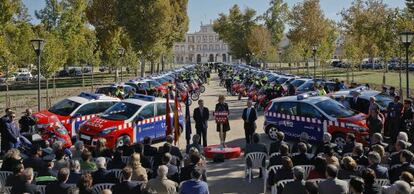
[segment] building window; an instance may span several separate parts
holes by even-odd
[[[199,36],[197,36],[197,42],[201,42],[201,37]]]
[[[189,51],[194,51],[194,46],[192,45],[189,46]]]
[[[201,45],[197,45],[197,51],[200,51],[201,49]]]
[[[213,49],[213,45],[209,45],[209,50],[212,51]]]
[[[212,42],[213,42],[213,36],[209,36],[209,41]]]
[[[220,45],[217,44],[215,47],[216,49],[214,50],[220,50]]]
[[[207,45],[203,45],[203,49],[204,51],[207,50]]]

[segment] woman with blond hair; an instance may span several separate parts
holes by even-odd
[[[353,176],[360,176],[360,173],[356,170],[357,166],[357,164],[354,159],[351,158],[353,157],[344,157],[341,162],[341,168],[338,173],[338,178],[341,179],[350,179],[352,175]]]
[[[220,102],[216,104],[215,109],[215,114],[217,126],[217,132],[219,132],[221,145],[224,147],[225,142],[226,138],[226,132],[230,130],[230,126],[229,124],[228,117],[229,111],[228,104],[224,102],[225,98],[224,95],[220,95],[218,101]],[[228,115],[226,116],[219,116],[220,113],[224,113]]]
[[[130,160],[128,164],[128,166],[132,168],[132,175],[131,180],[134,181],[142,181],[147,182],[148,180],[147,172],[145,168],[143,167],[142,166],[140,160],[141,158],[139,154],[137,153],[135,153],[131,155]]]
[[[96,146],[92,153],[92,154],[94,158],[101,157],[106,157],[111,158],[113,154],[111,150],[108,147],[107,149],[106,142],[107,142],[105,138],[99,138],[97,141]]]
[[[1,171],[14,171],[14,170],[17,166],[18,165],[23,163],[22,159],[20,155],[20,151],[17,149],[13,148],[9,150],[8,150],[4,156],[3,161],[2,168],[1,166]]]

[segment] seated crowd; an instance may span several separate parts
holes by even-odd
[[[266,167],[264,160],[261,168],[267,168],[267,180],[268,188],[277,189],[278,193],[287,194],[357,194],[361,193],[366,194],[414,194],[414,160],[413,147],[409,140],[407,133],[401,131],[397,136],[394,145],[385,143],[381,134],[377,133],[373,134],[370,145],[363,145],[356,141],[354,134],[350,133],[346,135],[346,144],[341,149],[335,144],[331,142],[332,136],[328,133],[324,133],[322,145],[313,145],[309,143],[307,135],[302,135],[299,141],[292,146],[285,142],[283,132],[277,132],[277,140],[271,143],[268,150],[266,145],[261,143],[258,134],[253,134],[253,143],[246,145],[245,153],[246,159],[246,165],[251,167],[252,161],[247,155],[254,152],[260,152],[268,156],[269,161]]]
[[[101,189],[97,193],[108,193],[121,194],[136,193],[195,194],[208,194],[208,187],[206,183],[206,175],[205,160],[202,154],[198,143],[190,144],[186,153],[182,154],[179,148],[173,145],[173,137],[168,136],[165,144],[158,148],[153,146],[150,138],[146,137],[143,144],[125,145],[113,150],[107,148],[105,139],[99,139],[95,147],[88,149],[81,140],[76,143],[73,149],[64,149],[61,142],[57,142],[51,146],[45,141],[39,146],[33,146],[27,157],[17,149],[11,149],[6,153],[0,170],[13,172],[6,180],[1,191],[11,188],[11,194],[32,193],[40,193],[42,187],[45,194],[57,194],[74,193],[87,194],[96,193],[94,186],[101,184],[112,185],[109,189]],[[193,138],[194,142],[198,142],[199,138],[197,134]]]

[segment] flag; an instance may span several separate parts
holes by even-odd
[[[181,134],[180,128],[179,125],[179,119],[178,110],[179,106],[178,99],[178,92],[175,92],[174,105],[175,106],[174,111],[173,121],[174,127],[174,137],[175,143],[176,145],[178,141]]]
[[[191,121],[190,108],[189,103],[190,105],[190,99],[189,95],[190,95],[187,91],[187,96],[185,104],[186,106],[186,114],[185,119],[186,117],[185,121],[186,121],[185,127],[186,131],[186,137],[187,143],[190,141],[191,137],[192,130],[191,127]]]
[[[171,118],[170,113],[171,113],[169,101],[169,91],[167,91],[166,99],[167,97],[166,106],[166,136],[171,135],[172,133]]]

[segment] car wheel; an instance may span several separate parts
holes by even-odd
[[[267,130],[266,132],[270,139],[275,140],[277,139],[277,135],[276,133],[278,132],[278,128],[277,130],[276,126],[270,125]]]
[[[205,86],[201,85],[203,86],[200,86],[200,92],[203,93],[205,92]]]
[[[191,98],[193,101],[197,101],[199,98],[199,94],[195,92],[191,94]]]
[[[337,145],[339,149],[342,149],[345,144],[346,144],[345,135],[341,133],[337,134],[336,133],[333,137],[333,142]]]
[[[130,142],[130,137],[127,135],[124,135],[120,136],[117,140],[115,145],[116,147],[117,148],[127,144],[128,145],[131,141]]]

